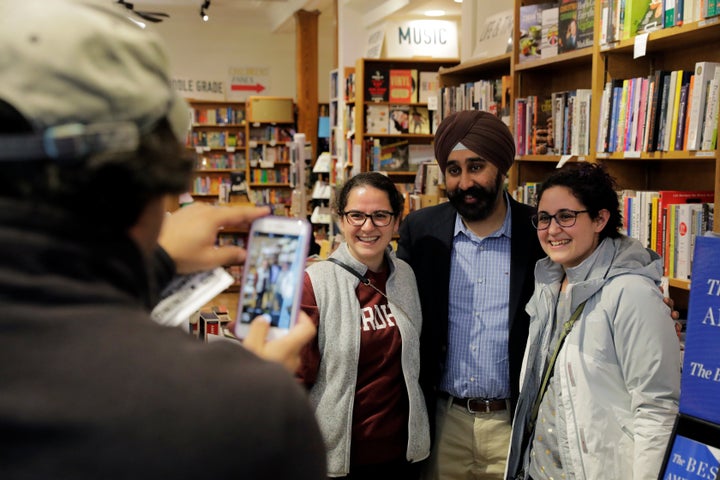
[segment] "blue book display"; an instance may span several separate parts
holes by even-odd
[[[720,254],[720,238],[704,236],[696,239],[692,270],[688,312],[686,343],[681,381],[680,412],[716,424],[720,424],[720,356],[717,349],[720,344]]]

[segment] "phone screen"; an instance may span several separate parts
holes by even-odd
[[[300,293],[308,247],[309,227],[306,221],[295,219],[274,219],[267,217],[253,224],[248,241],[248,248],[239,303],[239,320],[237,326],[238,332],[242,337],[244,328],[259,315],[264,315],[270,320],[271,330],[285,330],[289,329],[295,321],[299,307]]]

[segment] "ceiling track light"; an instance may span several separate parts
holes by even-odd
[[[207,12],[207,10],[210,6],[210,0],[204,0],[204,2],[201,7],[200,10],[200,15],[203,21],[207,22],[209,20],[209,16]]]

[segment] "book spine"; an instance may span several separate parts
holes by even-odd
[[[626,130],[625,126],[627,121],[628,109],[628,101],[630,93],[631,79],[623,79],[622,94],[620,99],[617,129],[615,133],[617,137],[617,143],[618,147],[616,151],[624,151],[625,149]]]
[[[667,151],[674,151],[675,149],[678,126],[678,121],[681,115],[680,110],[680,97],[682,89],[682,85],[684,76],[684,72],[681,70],[676,71],[675,83],[671,85],[673,87],[672,100],[672,112],[670,118],[671,122],[670,127],[670,133],[667,139]]]
[[[677,125],[675,136],[673,140],[673,150],[683,150],[683,146],[686,114],[687,100],[687,96],[689,87],[689,83],[681,86],[678,104]]]
[[[670,85],[670,74],[666,74],[663,83],[663,90],[659,100],[660,103],[658,119],[658,126],[657,135],[655,140],[656,146],[656,150],[664,150],[664,141],[667,125],[668,109]]]
[[[708,93],[707,102],[702,139],[701,148],[703,150],[713,150],[713,131],[716,131],[718,115],[718,101],[720,85],[720,74],[720,68],[715,70],[715,74],[708,87]]]
[[[699,62],[695,64],[695,76],[694,87],[692,93],[691,105],[688,126],[688,133],[687,150],[696,150],[700,148],[708,87],[709,82],[713,78],[715,69],[718,64],[713,62]]]
[[[649,88],[649,78],[641,78],[641,96],[638,111],[638,129],[635,142],[635,151],[644,151],[644,140],[647,134],[648,101],[648,97],[650,93]]]
[[[670,151],[671,139],[672,137],[674,145],[674,138],[673,125],[676,129],[676,118],[675,113],[677,108],[676,101],[676,93],[678,85],[678,69],[671,72],[669,89],[668,92],[665,122],[665,126],[662,137],[662,151]]]

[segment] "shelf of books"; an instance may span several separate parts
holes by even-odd
[[[230,201],[231,194],[242,194],[247,164],[246,139],[246,111],[244,102],[216,102],[191,100],[192,125],[187,144],[188,148],[193,150],[195,155],[195,169],[190,193],[196,200],[226,203]]]
[[[247,135],[248,166],[247,170],[248,194],[250,201],[257,205],[272,205],[275,214],[288,215],[292,199],[292,190],[294,183],[290,153],[291,145],[295,132],[295,111],[293,98],[286,97],[263,97],[257,96],[248,98],[247,120],[248,124]]]
[[[438,69],[456,65],[459,61],[451,59],[358,59],[355,69],[355,101],[353,107],[353,116],[355,137],[354,142],[360,153],[361,171],[382,171],[387,173],[405,195],[409,209],[411,196],[414,192],[414,181],[421,164],[431,162],[435,159],[432,147],[433,133],[440,119],[437,113]]]
[[[512,53],[502,52],[502,41],[496,41],[495,49],[453,67],[440,69],[441,113],[468,108],[488,110],[505,117],[516,139],[517,160],[508,177],[509,190],[520,200],[533,203],[537,186],[560,163],[579,161],[603,162],[618,181],[623,201],[626,232],[665,257],[665,272],[675,293],[688,291],[694,238],[707,230],[720,231],[713,218],[720,191],[720,165],[717,148],[717,129],[720,106],[720,51],[708,47],[720,41],[720,12],[701,2],[673,2],[673,11],[663,11],[663,3],[633,0],[562,0],[555,2],[513,1]]]
[[[330,139],[329,143],[330,149],[329,181],[331,185],[341,184],[349,177],[353,162],[353,150],[352,146],[354,135],[355,81],[355,67],[346,67],[341,70],[337,69],[330,72]]]
[[[631,12],[631,20],[616,28],[608,23],[597,22],[604,37],[596,49],[598,67],[594,80],[594,111],[598,120],[595,126],[595,157],[607,165],[621,184],[626,232],[663,256],[665,275],[671,279],[670,286],[679,289],[689,289],[695,238],[710,230],[719,230],[712,220],[720,185],[716,177],[719,173],[716,136],[718,120],[717,93],[720,83],[720,54],[706,47],[720,40],[720,24],[717,17],[707,16],[689,2],[686,10],[680,1],[675,8],[675,15],[653,16],[655,23],[649,21],[650,10]]]

